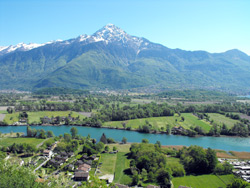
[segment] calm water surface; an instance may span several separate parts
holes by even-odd
[[[108,137],[115,139],[117,141],[121,141],[123,137],[126,137],[128,142],[140,142],[144,138],[148,139],[150,143],[155,143],[156,141],[160,141],[162,145],[183,145],[187,146],[194,145],[198,145],[207,148],[209,147],[215,149],[220,149],[228,151],[246,151],[250,152],[250,138],[230,137],[200,137],[194,138],[190,137],[173,135],[157,134],[148,134],[140,133],[133,131],[120,130],[112,129],[101,128],[83,127],[77,127],[78,131],[78,135],[79,134],[83,136],[90,134],[91,138],[95,138],[98,142],[103,132]],[[70,133],[71,126],[31,126],[32,128],[39,129],[43,129],[46,131],[51,130],[57,136],[66,133]],[[15,132],[22,132],[26,133],[27,126],[8,126],[4,127],[0,127],[0,132],[4,133],[8,133],[12,131]]]

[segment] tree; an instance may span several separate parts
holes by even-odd
[[[146,170],[143,168],[141,174],[142,181],[143,181],[147,178],[148,174]]]
[[[184,123],[185,118],[182,116],[181,118]]]
[[[172,178],[170,170],[169,170],[162,168],[158,170],[157,173],[158,174],[157,177],[157,182],[162,185],[170,185],[170,182]]]
[[[168,124],[167,123],[166,130],[167,134],[171,134],[171,126]]]
[[[245,188],[249,186],[250,185],[246,182],[240,179],[234,179],[234,181],[230,184],[227,185],[227,188]]]
[[[105,151],[108,152],[109,150],[109,146],[105,146]]]
[[[46,134],[45,130],[41,129],[39,132],[39,133],[38,137],[44,139],[46,139]]]
[[[115,140],[112,138],[107,138],[107,142],[110,144],[111,143],[115,143]]]
[[[217,162],[216,152],[210,148],[208,148],[206,152],[206,157],[208,162],[208,166],[207,170],[209,174],[210,173],[213,172],[216,166]]]
[[[149,143],[149,140],[147,139],[142,139],[142,143]]]
[[[64,139],[66,142],[70,142],[71,140],[71,135],[68,133],[64,133]]]
[[[47,136],[48,138],[53,137],[54,137],[54,133],[53,132],[49,130],[48,132],[47,130]]]
[[[47,188],[51,187],[52,188],[57,186],[48,186],[46,183],[44,184],[34,180],[38,179],[37,178],[33,172],[28,168],[18,165],[12,164],[8,162],[0,161],[0,186],[2,188],[12,188],[16,187],[35,188]]]
[[[103,133],[100,139],[100,141],[104,143],[105,144],[109,143],[107,141],[106,135]]]
[[[156,144],[160,149],[161,147],[161,142],[159,141],[157,141]]]
[[[100,142],[95,145],[97,146],[95,146],[97,151],[100,152],[102,151],[104,147],[104,143],[102,142]]]
[[[115,145],[113,148],[113,151],[117,151],[117,147]]]
[[[125,137],[123,137],[122,142],[124,144],[128,143],[127,142],[127,138]]]
[[[75,139],[76,135],[77,135],[78,131],[76,127],[72,127],[70,130],[71,134],[73,139]]]
[[[20,137],[20,133],[19,132],[17,133],[16,134],[18,138]]]
[[[11,114],[13,113],[13,108],[9,107],[8,106],[7,111],[10,115]]]
[[[133,185],[137,185],[140,179],[138,173],[135,173],[132,177],[132,183]]]

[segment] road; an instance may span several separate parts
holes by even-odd
[[[48,157],[47,160],[40,164],[34,171],[34,172],[38,170],[39,169],[51,159],[51,157]]]

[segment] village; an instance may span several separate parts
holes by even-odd
[[[221,163],[227,162],[233,166],[234,168],[234,169],[233,173],[237,176],[248,182],[250,182],[250,160],[246,160],[232,159],[219,158],[218,161]]]

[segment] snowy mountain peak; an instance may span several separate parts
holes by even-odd
[[[102,38],[102,39],[110,41],[117,40],[127,37],[129,35],[126,32],[112,24],[108,24],[96,32],[91,36],[93,36],[97,38]]]
[[[56,43],[59,45],[69,45],[73,43],[81,43],[81,45],[86,45],[92,43],[99,42],[103,42],[106,44],[112,43],[113,42],[124,46],[128,46],[134,48],[139,54],[139,50],[147,48],[147,42],[145,39],[138,37],[132,36],[128,34],[123,30],[113,24],[108,24],[104,26],[104,27],[97,31],[92,35],[88,35],[84,34],[79,36],[79,37],[63,41],[61,40],[52,41],[45,43],[42,44],[30,43],[29,44],[21,43],[14,45],[0,47],[0,56],[3,55],[16,51],[27,51],[40,47],[47,45]]]
[[[54,41],[51,41],[46,43],[40,44],[36,43],[32,43],[26,44],[22,42],[15,45],[5,46],[1,46],[0,49],[0,55],[2,55],[16,51],[28,51],[33,49],[36,48],[43,46],[47,44],[51,44],[53,43],[60,42],[63,40],[58,40]]]

